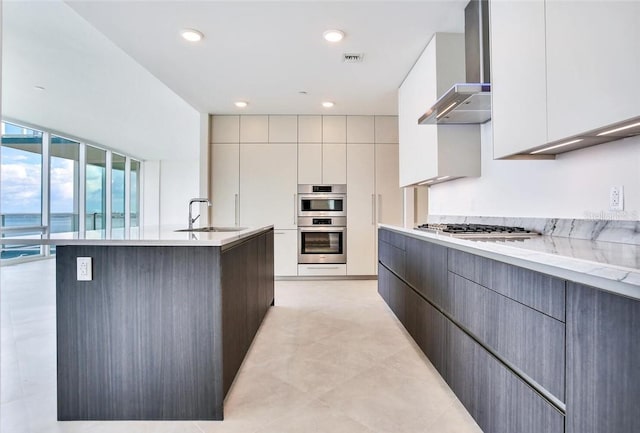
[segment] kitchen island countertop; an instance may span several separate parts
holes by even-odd
[[[590,286],[635,299],[640,299],[640,249],[638,245],[547,236],[537,236],[531,239],[515,240],[478,239],[474,240],[464,239],[395,226],[380,224],[379,227],[405,234],[417,238],[425,239],[444,246],[464,251]]]
[[[272,228],[274,225],[244,228],[239,226],[237,231],[199,232],[175,231],[184,228],[179,226],[148,226],[139,228],[123,229],[113,229],[110,236],[106,236],[105,230],[87,231],[84,236],[77,232],[54,233],[38,235],[15,236],[2,238],[2,243],[17,245],[98,245],[139,246],[223,246],[246,238]]]

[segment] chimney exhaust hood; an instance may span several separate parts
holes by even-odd
[[[418,121],[419,124],[479,124],[484,123],[491,119],[491,92],[489,62],[488,0],[471,0],[465,9],[465,49],[466,83],[456,84],[437,100]]]

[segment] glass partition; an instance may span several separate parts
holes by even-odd
[[[112,158],[111,195],[111,213],[112,229],[125,228],[125,167],[126,159],[124,156],[113,153]]]
[[[139,227],[140,223],[139,217],[140,201],[140,177],[141,163],[135,160],[131,160],[130,171],[130,227]]]
[[[42,225],[42,160],[43,136],[42,132],[9,123],[1,122],[2,134],[0,150],[0,200],[2,236],[39,233]],[[0,255],[1,259],[8,259],[42,254],[40,246],[2,245]]]

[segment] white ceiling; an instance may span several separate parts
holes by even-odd
[[[22,1],[3,1],[2,104],[3,116],[58,130],[145,159],[198,159],[200,113],[222,114],[397,114],[397,89],[432,36],[437,31],[463,32],[465,0],[419,1],[149,1]],[[198,28],[206,37],[200,44],[190,44],[180,38],[179,31],[184,27]],[[323,30],[337,27],[347,34],[342,42],[332,45],[322,39]],[[348,52],[364,53],[363,64],[343,64],[342,54]],[[241,111],[232,104],[237,100],[249,100],[249,107]],[[322,100],[335,101],[335,108],[328,110],[319,105]],[[46,87],[45,91],[33,90],[37,85]]]
[[[423,1],[237,1],[68,1],[72,8],[174,91],[201,112],[226,114],[239,112],[232,103],[237,100],[249,100],[250,106],[242,112],[254,114],[311,114],[328,113],[319,105],[322,100],[330,100],[336,103],[330,114],[397,114],[397,89],[435,31],[463,32],[463,8],[469,0]],[[196,28],[205,34],[205,39],[196,45],[180,39],[179,31],[183,28]],[[328,44],[321,36],[329,28],[338,28],[346,33],[345,40],[336,44]],[[360,64],[344,64],[341,55],[351,52],[364,53],[364,62]],[[307,91],[308,95],[300,95],[298,91]]]

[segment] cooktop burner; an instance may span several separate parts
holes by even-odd
[[[495,225],[475,224],[422,224],[416,228],[418,230],[461,238],[531,238],[540,234],[520,227],[512,227]]]

